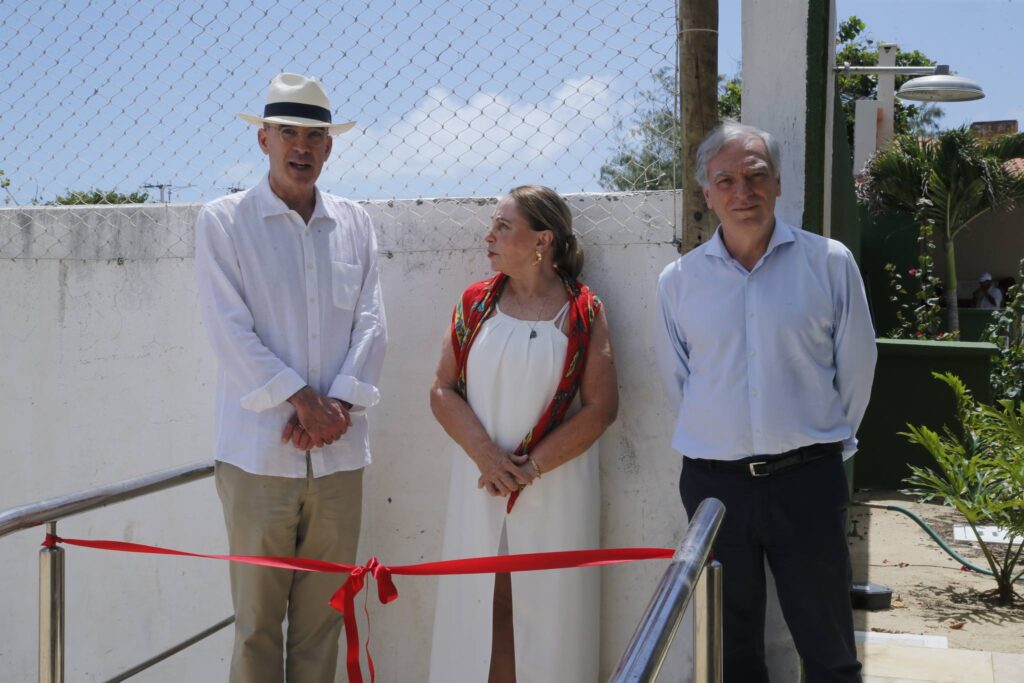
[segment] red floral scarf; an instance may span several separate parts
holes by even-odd
[[[562,422],[568,409],[578,392],[586,362],[593,323],[603,304],[590,289],[577,281],[563,279],[570,301],[568,331],[568,345],[562,374],[553,398],[538,422],[526,435],[515,450],[516,455],[526,454],[537,443]],[[477,335],[494,308],[508,279],[505,274],[501,273],[492,278],[475,283],[465,290],[454,311],[451,329],[451,338],[458,370],[456,391],[466,399],[466,374],[469,351]],[[511,512],[518,495],[516,491],[509,499],[506,512]]]

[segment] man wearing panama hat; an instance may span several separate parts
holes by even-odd
[[[209,202],[198,214],[196,228],[196,269],[203,322],[219,364],[215,417],[215,478],[223,509],[232,555],[291,556],[354,563],[361,516],[362,471],[370,461],[365,410],[379,402],[377,385],[387,341],[373,227],[366,212],[352,201],[320,192],[315,185],[337,135],[352,129],[353,123],[333,124],[328,98],[317,79],[282,72],[272,80],[262,116],[237,114],[257,127],[258,146],[269,159],[269,172],[254,188]],[[339,583],[336,575],[231,564],[230,575],[236,622],[230,680],[235,683],[331,683],[334,679],[342,620],[327,602]]]

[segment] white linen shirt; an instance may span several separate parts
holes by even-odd
[[[659,278],[658,295],[659,320],[655,331],[657,361],[677,419],[672,445],[678,452],[694,459],[738,460],[749,456],[777,454],[814,443],[844,441],[844,460],[856,452],[856,434],[870,396],[877,351],[862,280],[851,252],[841,243],[792,227],[777,219],[767,251],[749,273],[725,248],[719,228],[712,238],[666,267]]]
[[[267,178],[250,190],[213,200],[199,211],[196,224],[196,268],[202,320],[219,364],[215,409],[215,458],[254,474],[299,478],[307,476],[305,453],[281,442],[282,430],[295,411],[286,399],[307,384],[319,393],[353,403],[351,427],[338,441],[310,452],[313,476],[360,468],[370,463],[366,409],[379,401],[378,383],[387,342],[386,325],[377,264],[377,243],[367,212],[353,202],[317,191],[315,209],[308,225],[272,191]]]

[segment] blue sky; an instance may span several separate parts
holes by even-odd
[[[200,201],[255,182],[266,168],[252,128],[234,117],[235,111],[259,112],[269,78],[281,69],[317,75],[328,85],[337,117],[357,120],[356,130],[339,138],[320,184],[332,191],[357,198],[497,194],[516,183],[542,181],[566,192],[598,190],[597,173],[622,136],[617,122],[631,118],[638,91],[650,87],[649,73],[674,62],[674,0],[524,1],[506,6],[474,0],[431,2],[356,0],[339,3],[184,0],[180,3],[74,0],[61,6],[46,0],[0,3],[0,78],[0,166],[12,181],[11,191],[18,204],[92,186],[130,192],[147,183],[172,183],[175,201]],[[1022,62],[1023,1],[838,0],[837,17],[859,15],[873,38],[920,50],[982,84],[988,96],[979,102],[944,105],[946,127],[975,120],[1024,119],[1024,87],[1015,67]],[[730,76],[741,68],[739,0],[721,0],[719,71]]]

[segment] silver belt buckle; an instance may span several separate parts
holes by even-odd
[[[756,462],[752,462],[748,464],[749,471],[752,477],[764,477],[769,476],[769,472],[758,472],[756,469],[757,466],[763,466],[767,465],[767,461],[760,461]]]

